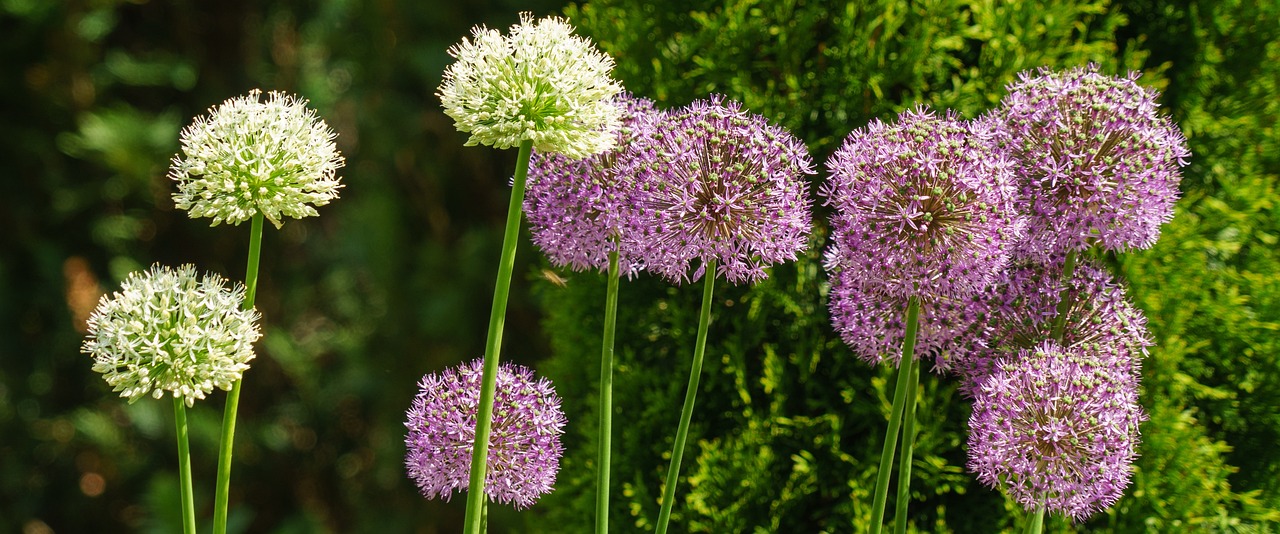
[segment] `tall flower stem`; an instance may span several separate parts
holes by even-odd
[[[903,453],[900,458],[898,470],[899,476],[895,514],[895,533],[900,534],[905,534],[907,525],[907,512],[909,500],[909,484],[914,448],[915,432],[915,418],[917,402],[917,390],[920,372],[920,360],[911,357],[910,364],[908,388],[906,394],[907,404],[904,409],[904,420],[902,436]]]
[[[919,303],[918,297],[913,296],[908,299],[908,304],[905,316],[905,332],[894,397],[888,426],[883,446],[872,510],[871,534],[878,534],[882,529],[890,475],[896,450],[898,434],[902,423],[915,345],[918,327]],[[908,480],[900,479],[899,484],[905,485]]]
[[[1029,520],[1025,530],[1026,534],[1042,534],[1044,519],[1047,507],[1043,506],[1038,507],[1036,512]]]
[[[184,399],[175,395],[173,400],[174,406],[179,462],[179,469],[183,526],[184,534],[195,534],[196,530],[192,479],[189,444],[188,427]]]
[[[520,144],[507,217],[487,336],[480,397],[470,471],[464,531],[470,534],[480,534],[482,530],[482,510],[485,499],[485,484],[496,382],[505,315],[517,246],[528,167],[532,148],[532,141],[526,140]]]
[[[664,488],[662,502],[655,532],[659,534],[666,533],[674,500],[679,470],[686,442],[701,372],[710,318],[710,311],[717,268],[717,260],[713,258],[707,261],[704,271],[704,288],[692,367],[679,423]]]
[[[599,391],[599,429],[597,463],[596,514],[596,534],[604,534],[608,532],[609,495],[610,482],[612,399],[612,374],[617,306],[619,283],[619,266],[618,251],[610,251],[602,346]]]
[[[241,379],[233,383],[227,396],[221,433],[215,497],[214,520],[214,534],[226,534],[229,498],[230,476],[236,419],[241,388]],[[250,239],[245,278],[245,297],[243,309],[253,309],[255,300],[261,252],[264,218],[261,213],[256,213],[251,220]]]
[[[1057,313],[1052,324],[1051,335],[1055,341],[1061,342],[1064,336],[1067,315],[1072,305],[1070,286],[1072,281],[1077,260],[1077,250],[1070,250],[1067,255],[1064,264],[1061,279],[1063,287],[1059,295],[1059,301],[1056,309]]]

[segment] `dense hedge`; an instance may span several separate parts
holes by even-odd
[[[618,73],[628,90],[672,107],[717,91],[793,130],[822,162],[848,132],[877,117],[886,119],[920,101],[973,116],[993,106],[1017,72],[1043,65],[1061,68],[1097,61],[1108,72],[1143,69],[1142,83],[1166,91],[1165,109],[1182,124],[1194,153],[1176,218],[1154,250],[1109,260],[1130,282],[1132,299],[1149,313],[1157,345],[1144,365],[1144,403],[1148,412],[1134,483],[1118,505],[1083,526],[1091,531],[1168,531],[1175,528],[1240,529],[1279,518],[1277,428],[1278,333],[1277,280],[1277,92],[1280,8],[1238,3],[981,2],[969,1],[831,3],[807,1],[668,2],[601,0],[566,10],[573,21],[619,61]],[[678,532],[843,532],[866,523],[883,428],[889,411],[888,369],[873,369],[852,356],[829,326],[820,253],[827,240],[819,227],[806,258],[772,270],[769,280],[752,288],[718,288],[703,380],[673,522]],[[620,531],[651,529],[693,344],[699,291],[643,277],[622,284],[619,317],[612,527]],[[604,285],[599,275],[561,273],[567,285],[537,284],[554,357],[540,366],[560,384],[572,425],[559,489],[540,504],[531,529],[589,530],[594,463],[594,389]],[[956,393],[954,379],[936,376],[924,378],[912,488],[911,521],[922,532],[985,532],[1022,525],[1023,512],[964,471],[967,403]],[[1059,520],[1049,530],[1071,529]]]

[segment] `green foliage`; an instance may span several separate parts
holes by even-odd
[[[973,116],[996,104],[1017,72],[1043,65],[1061,69],[1093,60],[1112,73],[1141,67],[1144,83],[1168,91],[1167,109],[1184,124],[1194,155],[1186,180],[1190,192],[1155,250],[1120,258],[1119,270],[1131,280],[1133,299],[1149,313],[1157,344],[1144,367],[1144,400],[1149,416],[1132,487],[1114,508],[1080,527],[1091,531],[1254,530],[1277,518],[1277,359],[1276,159],[1276,10],[1248,2],[1168,4],[953,1],[850,3],[834,6],[802,1],[649,2],[604,0],[566,9],[573,22],[619,60],[618,72],[628,90],[673,106],[719,91],[794,131],[822,161],[850,130],[921,102]],[[818,251],[823,245],[820,228],[811,253],[793,265],[774,268],[764,284],[719,291],[690,444],[671,527],[690,532],[842,532],[864,528],[889,403],[887,369],[872,369],[851,356],[829,326]],[[612,525],[616,531],[651,530],[693,341],[698,292],[642,277],[621,287],[615,403],[620,428],[615,438]],[[531,529],[586,530],[591,520],[595,379],[603,284],[597,275],[580,274],[565,289],[544,284],[538,290],[554,355],[542,368],[574,392],[565,396],[571,427],[559,489],[540,505]],[[925,376],[912,487],[912,528],[930,532],[985,532],[1021,529],[1026,513],[964,472],[967,406],[948,377]],[[1227,45],[1241,39],[1254,44],[1254,58]],[[1056,518],[1045,530],[1063,532],[1077,529]]]

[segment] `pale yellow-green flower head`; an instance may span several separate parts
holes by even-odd
[[[88,321],[88,334],[81,351],[94,357],[93,370],[102,373],[106,382],[131,403],[145,396],[160,398],[167,392],[191,406],[195,400],[202,399],[216,387],[227,391],[240,378],[254,356],[253,344],[261,335],[258,325],[259,314],[253,309],[242,309],[245,296],[245,286],[225,287],[223,278],[215,274],[199,276],[192,265],[183,265],[176,270],[156,264],[149,271],[130,274],[118,292],[103,297]]]
[[[473,39],[465,38],[448,51],[457,60],[446,69],[438,94],[447,113],[460,131],[471,134],[467,146],[481,144],[510,149],[529,139],[534,149],[542,153],[557,153],[576,159],[596,154],[612,148],[621,112],[610,100],[621,91],[621,85],[610,77],[615,62],[609,56],[596,50],[591,41],[573,34],[573,28],[563,19],[554,16],[533,21],[530,13],[522,13],[520,22],[512,26],[507,36],[481,25],[473,29]]]
[[[198,118],[181,132],[182,153],[174,157],[169,175],[179,188],[173,195],[176,207],[187,210],[191,218],[210,217],[214,226],[224,222],[237,225],[260,213],[279,229],[284,217],[299,218],[319,215],[314,206],[324,206],[336,197],[341,186],[335,172],[345,164],[334,143],[336,135],[307,105],[307,100],[273,91],[262,101],[262,92],[255,89],[245,96],[230,99]]]

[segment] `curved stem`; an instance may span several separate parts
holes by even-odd
[[[175,396],[173,400],[174,406],[179,462],[180,487],[182,507],[183,530],[185,534],[195,534],[196,530],[193,491],[187,421],[184,399]]]
[[[1051,336],[1054,340],[1061,343],[1064,336],[1067,316],[1073,303],[1071,297],[1071,287],[1077,260],[1077,250],[1070,250],[1066,256],[1061,279],[1063,286],[1059,294],[1059,299],[1056,310],[1057,314],[1052,324]]]
[[[914,448],[915,432],[916,434],[915,420],[917,401],[917,389],[920,372],[920,360],[911,357],[910,363],[909,380],[904,411],[904,423],[902,437],[903,453],[900,458],[898,470],[899,476],[895,514],[895,533],[900,534],[905,534],[907,525],[907,512],[909,501],[909,484]]]
[[[609,494],[610,486],[612,396],[612,374],[619,280],[619,262],[617,250],[609,253],[609,263],[602,346],[598,405],[599,429],[597,463],[598,468],[596,494],[596,534],[608,533]]]
[[[905,322],[905,333],[889,424],[884,440],[872,510],[871,533],[878,534],[882,529],[890,475],[896,450],[898,434],[902,422],[911,364],[914,357],[914,350],[918,325],[919,301],[915,296],[908,298]]]
[[[214,521],[214,534],[226,534],[229,497],[229,486],[236,420],[242,380],[236,380],[227,395],[221,432],[215,494]],[[256,296],[264,221],[263,215],[259,212],[251,219],[250,240],[245,278],[245,298],[242,309],[252,309]]]
[[[495,285],[484,358],[480,403],[478,411],[470,472],[464,533],[481,534],[487,464],[496,381],[505,316],[519,233],[528,166],[531,154],[532,142],[527,140],[520,144],[511,197],[509,203],[499,266]]]
[[[704,287],[697,335],[692,366],[681,416],[672,451],[671,459],[665,482],[661,507],[656,529],[656,534],[664,534],[667,530],[675,493],[681,461],[686,442],[701,372],[710,317],[710,307],[712,299],[714,282],[716,277],[717,263],[715,259],[711,259],[706,264],[704,272]]]

